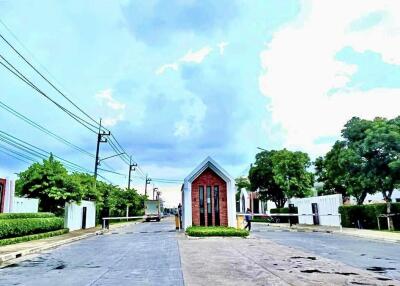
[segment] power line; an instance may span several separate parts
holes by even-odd
[[[0,107],[17,117],[39,130],[61,142],[68,146],[69,146],[80,152],[89,156],[93,158],[96,157],[91,153],[83,149],[67,140],[56,134],[25,116],[15,110],[8,105],[1,101],[0,102]]]
[[[52,87],[69,102],[76,108],[81,112],[88,118],[97,124],[97,121],[94,119],[70,99],[54,85],[38,70],[10,43],[0,32],[0,36],[7,45],[16,53],[38,74]]]
[[[34,84],[16,68],[8,61],[1,55],[0,54],[0,58],[4,60],[7,64],[7,65],[0,61],[0,64],[25,83],[40,94],[50,101],[66,113],[76,121],[94,133],[96,133],[95,129],[91,129],[97,127],[88,122],[61,105],[55,101],[45,93],[41,90]],[[92,127],[92,128],[88,127],[88,125]]]
[[[14,147],[32,155],[33,156],[41,159],[45,159],[52,154],[34,145],[20,139],[3,131],[0,130],[0,141],[2,141]],[[90,171],[83,167],[77,164],[53,154],[53,156],[63,162],[65,165],[75,169],[78,169],[91,173]]]
[[[24,56],[0,33],[0,36],[5,43],[27,64],[44,80],[58,93],[63,97],[78,110],[86,116],[90,120],[95,123],[95,125],[87,121],[66,108],[51,98],[41,90],[34,84],[15,67],[1,55],[0,56],[7,64],[6,66],[2,61],[0,64],[32,88],[49,100],[76,121],[94,133],[97,133],[96,129],[99,127],[97,121],[81,108],[74,102],[44,75]],[[113,134],[112,137],[116,144],[110,143],[114,151],[118,153],[126,153],[120,157],[126,164],[130,164],[129,157],[125,150],[115,137]],[[17,42],[35,58],[32,52],[29,51],[11,30],[5,23],[0,20],[1,23],[7,30],[17,41]],[[39,63],[40,66],[49,74],[54,78],[48,70],[44,66]],[[138,171],[144,176],[145,175],[142,169],[138,165],[137,167]],[[100,126],[100,130],[105,130],[110,133],[108,129]],[[118,152],[117,150],[121,150],[123,152]],[[75,145],[75,147],[79,147]]]

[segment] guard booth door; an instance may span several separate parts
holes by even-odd
[[[318,205],[317,203],[312,203],[312,207],[313,219],[313,223],[314,225],[318,225],[320,224],[319,220]]]

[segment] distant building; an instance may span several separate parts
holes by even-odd
[[[185,229],[190,226],[194,225],[199,226],[229,226],[236,227],[236,212],[235,195],[236,189],[234,179],[215,161],[210,157],[208,157],[186,177],[182,186],[183,228]]]
[[[242,188],[240,192],[239,205],[239,212],[244,213],[245,213],[248,208],[250,209],[252,213],[257,214],[262,214],[266,213],[267,209],[267,202],[264,202],[259,199],[259,193],[258,191],[252,192]]]

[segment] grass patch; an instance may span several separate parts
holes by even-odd
[[[213,237],[217,236],[224,237],[245,237],[249,235],[249,233],[247,230],[232,228],[234,227],[227,227],[219,226],[211,227],[195,226],[191,226],[186,229],[186,233],[190,236],[199,237]]]
[[[0,246],[2,246],[19,243],[29,241],[41,239],[61,235],[67,233],[68,233],[69,229],[61,229],[59,230],[42,233],[17,237],[4,239],[0,239]]]

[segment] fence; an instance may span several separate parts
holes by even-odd
[[[337,225],[329,225],[339,227],[340,231],[342,231],[341,219],[341,215],[339,214],[292,214],[286,213],[288,214],[251,214],[252,217],[261,217],[266,218],[271,217],[269,218],[289,217],[298,217],[299,221],[306,219],[312,219],[317,216],[321,218],[323,217],[327,219],[328,218],[335,219],[335,221],[339,221]],[[237,216],[243,216],[247,215],[247,213],[237,213]],[[272,219],[271,223],[272,222],[279,222],[275,219]],[[244,224],[244,220],[242,220],[243,222]]]
[[[291,199],[289,203],[293,203],[298,209],[298,213],[304,215],[299,217],[299,224],[315,224],[315,219],[318,223],[317,224],[325,226],[340,226],[341,224],[340,216],[338,211],[339,207],[343,204],[342,195],[341,194],[337,194],[333,195],[321,196],[305,198],[297,199]]]

